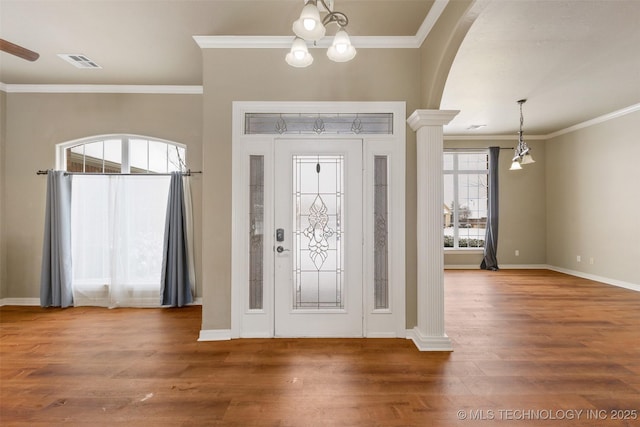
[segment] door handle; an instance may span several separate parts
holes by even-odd
[[[276,249],[277,252],[280,253],[284,252],[285,251],[289,251],[289,249],[286,249],[282,246],[278,246]]]

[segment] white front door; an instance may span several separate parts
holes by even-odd
[[[363,250],[362,139],[304,139],[298,140],[280,139],[275,141],[275,191],[274,294],[275,337],[359,337],[363,335],[363,292],[362,288]]]

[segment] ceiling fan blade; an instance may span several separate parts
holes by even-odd
[[[0,50],[19,57],[28,61],[35,61],[39,58],[39,54],[23,47],[10,42],[0,38]]]

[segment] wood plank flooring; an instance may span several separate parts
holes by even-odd
[[[640,293],[544,270],[446,271],[446,329],[455,346],[453,353],[420,353],[410,341],[402,339],[268,339],[197,342],[201,318],[201,307],[178,309],[135,309],[0,307],[0,424],[4,426],[50,426],[65,425],[118,426],[440,426],[640,426]]]

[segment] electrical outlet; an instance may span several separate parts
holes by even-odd
[[[592,257],[590,257],[589,262],[589,264],[593,265],[594,263],[594,258]]]
[[[515,256],[519,256],[519,250],[515,250]]]
[[[577,255],[576,260],[577,262],[581,262],[581,256],[579,255]]]

